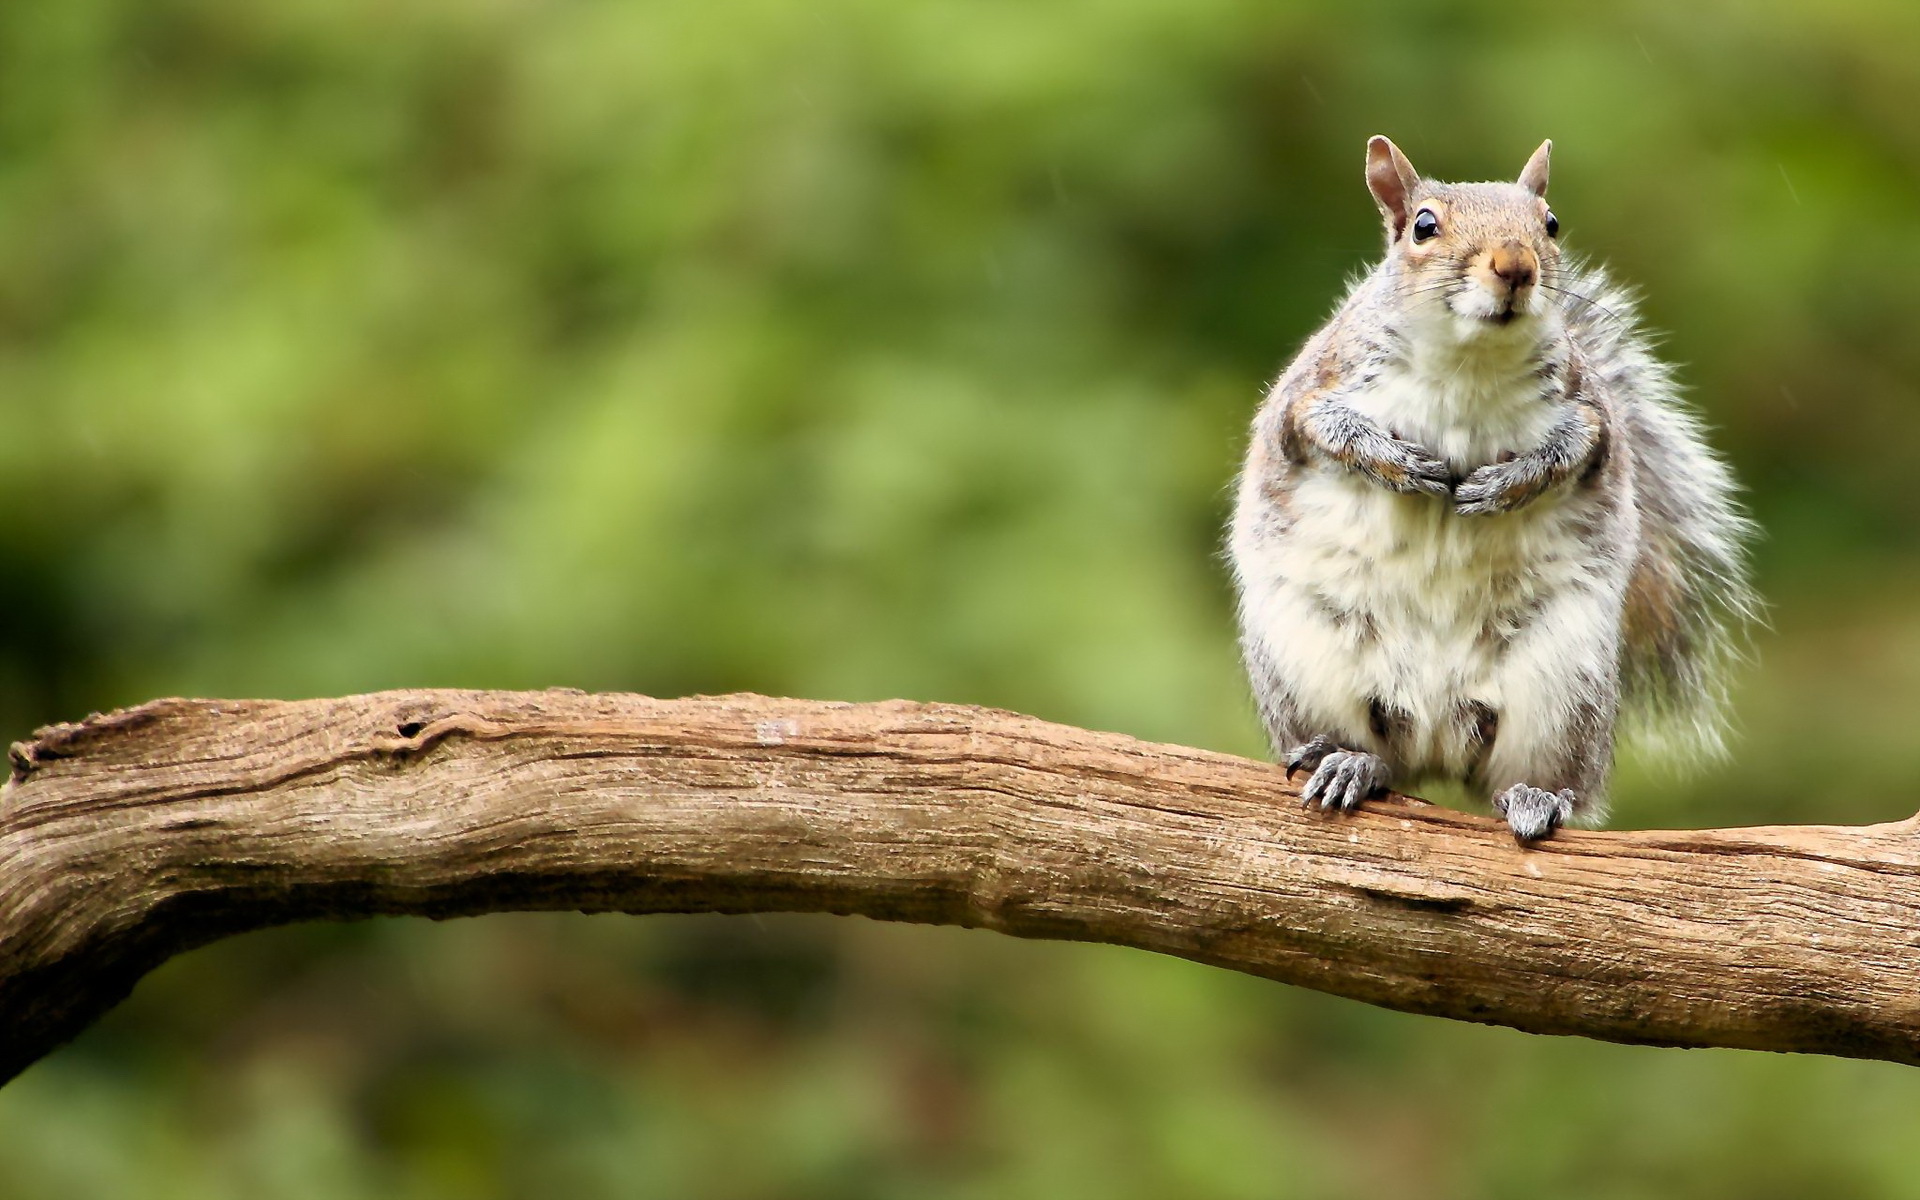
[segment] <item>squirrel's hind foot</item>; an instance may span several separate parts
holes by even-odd
[[[1319,735],[1288,752],[1285,768],[1289,779],[1299,770],[1316,771],[1326,757],[1340,750],[1340,746],[1328,735]]]
[[[1493,798],[1493,807],[1507,822],[1516,840],[1522,843],[1536,841],[1549,835],[1572,815],[1576,801],[1575,793],[1568,789],[1552,792],[1519,782]]]
[[[1364,800],[1386,789],[1392,773],[1384,759],[1371,753],[1336,749],[1323,755],[1301,794],[1303,805],[1310,806],[1317,802],[1323,810],[1351,810]]]

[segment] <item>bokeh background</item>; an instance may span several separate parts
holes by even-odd
[[[1387,131],[1438,177],[1511,177],[1543,136],[1557,139],[1553,194],[1567,242],[1635,280],[1767,531],[1757,564],[1773,618],[1737,691],[1742,732],[1731,764],[1677,780],[1629,758],[1616,803],[1621,826],[1899,819],[1920,806],[1920,455],[1920,7],[1906,0],[1588,4],[1005,0],[13,0],[0,6],[0,734],[164,694],[307,696],[423,684],[950,699],[1252,755],[1263,751],[1235,660],[1219,533],[1247,419],[1269,380],[1379,243],[1360,169],[1365,136]],[[827,918],[541,917],[288,928],[215,945],[163,968],[107,1021],[0,1092],[0,1193],[11,1200],[404,1197],[1920,1197],[1920,1073],[1884,1064],[1618,1047],[1412,1018],[1136,952]]]

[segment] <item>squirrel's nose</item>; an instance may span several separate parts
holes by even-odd
[[[1497,248],[1492,252],[1489,266],[1492,273],[1507,284],[1510,290],[1517,290],[1536,282],[1538,263],[1537,257],[1532,249],[1516,242],[1509,242]]]

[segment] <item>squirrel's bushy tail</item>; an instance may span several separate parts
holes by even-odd
[[[1568,268],[1560,285],[1571,334],[1616,401],[1622,433],[1630,443],[1641,528],[1637,559],[1628,590],[1622,668],[1624,724],[1631,736],[1657,749],[1687,756],[1718,756],[1724,749],[1728,671],[1746,652],[1748,627],[1759,612],[1749,579],[1745,549],[1755,530],[1737,499],[1732,473],[1706,442],[1701,421],[1683,401],[1669,369],[1652,355],[1648,338],[1638,325],[1635,294],[1609,280],[1601,269],[1581,265]]]

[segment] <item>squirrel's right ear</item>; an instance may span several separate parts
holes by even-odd
[[[1368,141],[1366,173],[1369,188],[1387,223],[1390,241],[1397,239],[1403,231],[1409,218],[1408,206],[1412,195],[1419,183],[1419,177],[1409,161],[1394,143],[1386,137],[1376,135]]]
[[[1552,140],[1545,140],[1529,159],[1517,181],[1540,197],[1545,197],[1548,187]]]

